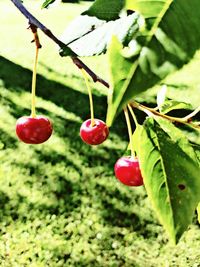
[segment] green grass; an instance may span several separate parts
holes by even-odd
[[[88,97],[85,86],[76,67],[71,63],[70,59],[62,59],[58,55],[56,46],[41,34],[42,46],[40,59],[37,92],[37,112],[48,116],[54,123],[54,133],[51,139],[44,144],[35,146],[31,145],[26,145],[18,141],[15,134],[15,121],[21,116],[30,114],[30,100],[31,72],[34,50],[34,45],[29,43],[33,36],[26,29],[26,21],[12,5],[9,1],[1,0],[0,5],[1,14],[0,71],[0,197],[0,265],[7,267],[44,267],[48,266],[55,267],[61,266],[130,267],[198,267],[200,263],[200,231],[195,218],[194,223],[184,235],[179,244],[175,247],[171,246],[164,231],[155,217],[143,187],[135,189],[125,187],[117,182],[113,174],[113,166],[115,162],[125,151],[127,144],[127,132],[123,117],[119,117],[111,131],[109,140],[99,147],[91,147],[82,143],[79,136],[79,129],[81,124],[89,115]],[[32,11],[36,14],[59,36],[71,19],[83,10],[87,4],[78,5],[66,4],[47,11],[37,11],[38,1],[32,1],[29,5]],[[106,106],[105,89],[95,85],[94,92],[95,112],[97,117],[105,119]],[[105,58],[84,59],[95,71],[108,79],[105,64]],[[190,78],[193,82],[194,91],[198,89],[197,85],[199,80]],[[198,65],[193,65],[191,74]],[[150,93],[149,99],[154,99]]]

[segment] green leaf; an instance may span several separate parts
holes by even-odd
[[[190,144],[184,134],[171,123],[161,118],[148,118],[143,127],[137,128],[135,133],[133,136],[136,151],[138,156],[146,190],[149,197],[161,223],[163,224],[171,240],[177,243],[183,233],[191,222],[196,208],[200,200],[200,176],[199,178],[200,169],[195,152]]]
[[[199,160],[199,166],[200,164],[200,147],[199,143],[200,145],[200,141],[198,144],[193,144],[193,148],[197,156],[198,162]],[[200,133],[199,136],[200,138]]]
[[[185,125],[183,124],[184,125],[179,125],[179,129],[181,129],[181,130],[187,138],[192,144],[195,151],[197,155],[197,158],[200,158],[200,157],[199,153],[200,149],[200,129],[192,127],[191,125],[190,127],[190,124]],[[199,150],[198,152],[198,147],[199,149]]]
[[[64,46],[60,48],[59,52],[60,56],[65,57],[65,56],[69,56],[76,57],[77,55],[77,54],[73,52],[75,51],[72,51],[70,47],[66,46]]]
[[[115,20],[119,18],[119,14],[123,7],[124,7],[125,1],[126,0],[111,0],[107,1],[103,0],[96,0],[92,6],[86,11],[82,14],[85,15],[94,16],[100,19],[101,20],[107,20],[105,21]]]
[[[45,8],[50,7],[48,6],[57,0],[45,0],[43,4],[42,3],[42,8]]]
[[[146,18],[150,18],[154,20],[159,16],[161,17],[163,10],[163,8],[166,4],[166,9],[167,9],[173,0],[161,0],[157,1],[147,0],[126,0],[126,8],[129,9],[137,11],[143,16]]]
[[[135,9],[134,8],[137,3],[137,9],[141,15],[145,17],[146,25],[146,31],[142,31],[137,34],[137,39],[133,41],[141,46],[140,52],[138,55],[131,58],[124,58],[124,64],[131,61],[134,66],[132,69],[132,73],[127,73],[128,79],[121,83],[123,94],[120,94],[120,103],[112,103],[113,109],[111,113],[106,115],[110,124],[112,123],[115,117],[123,108],[127,103],[131,101],[134,97],[158,83],[171,73],[182,67],[183,65],[191,60],[195,53],[200,47],[200,33],[199,29],[200,21],[200,6],[198,0],[194,0],[190,1],[190,8],[188,5],[188,0],[162,0],[164,1],[156,0],[152,1],[148,0],[139,0],[137,1],[126,1],[130,5],[127,7]],[[114,88],[119,86],[116,81]],[[123,56],[119,51],[119,57]]]
[[[108,55],[110,64],[109,64],[111,76],[110,82],[111,86],[108,92],[108,109],[107,114],[109,114],[109,116],[107,119],[106,123],[109,127],[111,125],[111,121],[109,119],[110,117],[114,117],[116,115],[112,112],[115,111],[120,103],[122,97],[126,89],[126,83],[124,86],[124,81],[128,81],[127,73],[129,73],[133,67],[132,63],[127,60],[125,60],[123,56],[119,54],[122,49],[122,45],[121,44],[118,40],[114,35],[108,49]],[[117,64],[118,68],[115,68]]]
[[[198,218],[199,224],[200,222],[200,203],[199,203],[197,208]]]
[[[69,47],[79,56],[90,56],[97,55],[101,54],[106,51],[108,45],[113,35],[116,35],[122,44],[127,44],[133,37],[138,31],[139,27],[138,22],[138,18],[139,18],[138,14],[133,14],[128,16],[126,15],[114,21],[105,22],[105,20],[101,20],[95,17],[91,17],[87,15],[82,15],[77,18],[70,24],[62,35],[61,39],[65,44],[69,44]]]
[[[184,109],[188,110],[192,110],[193,108],[191,104],[187,103],[180,102],[173,100],[168,100],[164,102],[160,107],[160,112],[164,114],[165,114],[173,110]]]

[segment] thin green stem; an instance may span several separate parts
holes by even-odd
[[[191,113],[183,118],[182,119],[186,121],[188,121],[200,112],[200,106],[198,107]]]
[[[135,101],[131,103],[131,106],[140,110],[144,112],[148,115],[150,116],[155,115],[163,118],[168,120],[172,122],[175,122],[187,125],[188,126],[195,128],[199,130],[200,130],[200,126],[198,125],[192,124],[194,123],[189,123],[187,118],[187,120],[184,119],[186,118],[181,118],[169,116],[165,114],[160,113],[153,108],[150,108],[138,103]]]
[[[130,112],[132,116],[136,127],[139,125],[136,117],[134,112],[133,111],[132,106],[131,108],[130,104],[127,105]]]
[[[37,45],[36,47],[36,51],[35,55],[33,68],[32,81],[32,99],[31,103],[32,101],[31,108],[31,117],[36,117],[36,99],[35,101],[36,95],[36,81],[37,69],[38,57],[39,49]]]
[[[92,94],[91,88],[89,83],[87,75],[84,69],[81,69],[81,71],[83,75],[86,85],[86,86],[88,90],[89,100],[90,104],[91,120],[91,126],[93,127],[95,126],[94,113],[94,108]]]
[[[54,42],[59,45],[60,48],[63,49],[68,48],[69,50],[69,47],[55,36],[51,31],[50,29],[49,29],[44,25],[35,17],[26,9],[21,0],[11,0],[11,1],[16,7],[28,20],[30,25],[34,25],[37,29],[38,28]],[[105,87],[109,88],[109,84],[104,80],[97,75],[87,66],[79,59],[75,53],[73,54],[75,55],[71,56],[72,60],[76,66],[80,69],[82,68],[90,75],[94,82],[99,82],[105,86]]]
[[[124,110],[125,117],[128,130],[129,137],[130,143],[131,153],[131,157],[135,157],[135,153],[133,148],[133,144],[132,131],[130,120],[127,107],[125,107]]]

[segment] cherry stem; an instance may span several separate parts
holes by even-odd
[[[36,117],[36,107],[35,109],[36,103],[36,99],[35,101],[36,95],[36,82],[37,68],[38,58],[39,50],[42,46],[40,42],[39,37],[37,31],[37,27],[35,25],[31,24],[30,23],[30,28],[34,36],[34,38],[33,42],[35,42],[36,48],[35,56],[34,61],[33,69],[32,80],[32,100],[31,113],[31,117]]]
[[[88,90],[89,99],[90,105],[91,121],[91,126],[94,127],[95,125],[94,114],[94,110],[93,101],[92,92],[88,79],[87,75],[84,69],[81,69],[81,71],[83,75],[86,85],[86,86]]]
[[[43,24],[27,10],[20,0],[11,0],[11,1],[22,14],[28,19],[29,23],[30,24],[34,26],[36,28],[38,28],[54,42],[62,49],[67,48],[68,46],[60,40]],[[71,58],[74,64],[80,69],[82,69],[82,68],[90,75],[94,82],[98,82],[102,84],[106,87],[109,88],[109,84],[104,80],[97,75],[77,57],[75,53],[74,54]]]
[[[193,114],[191,112],[191,114],[183,118],[174,117],[163,114],[154,109],[155,108],[150,108],[138,103],[135,101],[130,103],[131,106],[140,110],[144,112],[149,116],[158,116],[168,120],[172,122],[176,122],[181,124],[185,124],[186,125],[197,129],[200,130],[200,126],[190,122],[188,121],[199,112],[199,108],[196,109]],[[191,115],[192,114],[192,117]]]
[[[37,69],[38,57],[39,49],[37,45],[36,47],[36,51],[35,56],[33,69],[32,82],[32,102],[31,113],[31,117],[36,117],[36,110],[35,105],[36,107],[36,99],[35,101],[36,95],[36,81]]]
[[[130,104],[127,105],[130,112],[134,121],[136,128],[139,124],[136,117],[134,112],[133,111],[132,106],[131,108]]]
[[[129,116],[127,107],[125,107],[124,110],[125,117],[128,130],[129,137],[130,143],[131,153],[131,157],[134,158],[135,156],[135,154],[133,146],[132,129]]]
[[[200,106],[198,106],[193,112],[183,118],[182,119],[186,121],[188,121],[200,112]]]

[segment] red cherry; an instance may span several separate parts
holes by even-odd
[[[28,116],[23,116],[17,120],[16,127],[16,133],[19,139],[25,143],[30,144],[39,144],[45,142],[51,136],[53,129],[51,122],[45,117],[43,116],[30,117]]]
[[[123,157],[119,159],[118,160],[115,165],[114,169],[115,175],[118,180],[124,184],[128,186],[139,186],[143,185],[143,180],[140,169],[139,164],[139,162],[137,158],[129,157]]]
[[[98,119],[94,119],[95,124],[93,127],[91,124],[91,119],[88,119],[81,125],[80,132],[81,139],[86,143],[90,145],[98,145],[105,141],[107,139],[109,132],[109,130],[106,124],[102,121]]]

